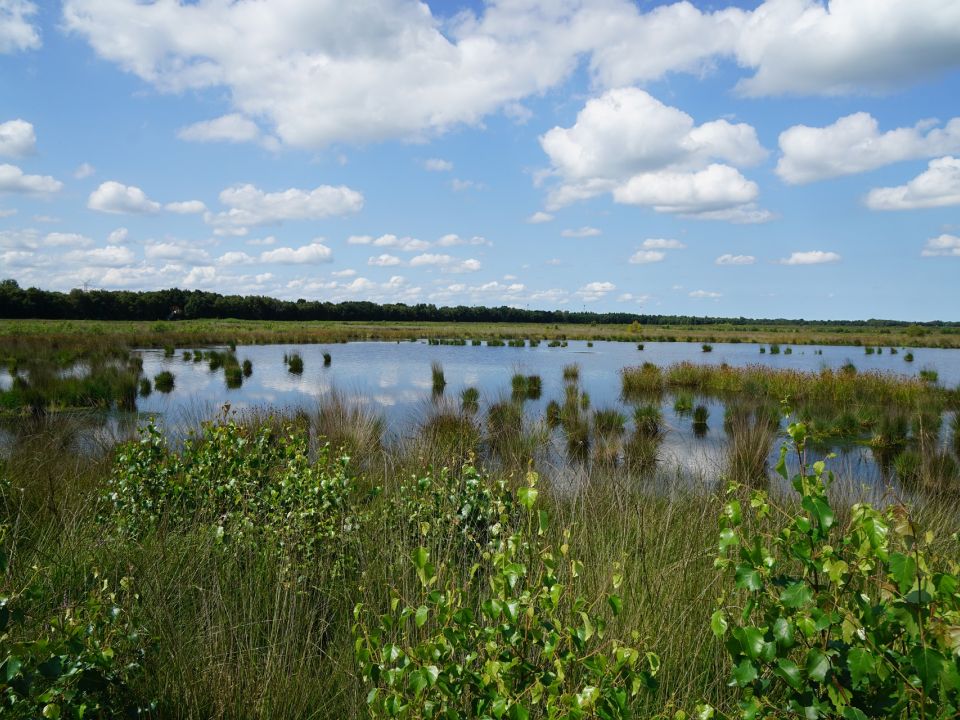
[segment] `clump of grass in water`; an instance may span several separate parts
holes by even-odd
[[[215,371],[223,367],[226,361],[226,354],[219,351],[210,351],[208,354],[208,366],[211,371]]]
[[[769,351],[771,355],[776,355],[780,354],[781,350],[779,344],[771,344],[770,347]]]
[[[202,362],[203,358],[203,353],[199,350],[193,350],[193,362],[197,363],[198,362]]]
[[[487,347],[504,347],[506,343],[502,340],[496,339],[492,339],[487,341]]]
[[[225,367],[224,374],[227,388],[234,389],[242,387],[243,377],[243,371],[239,364],[230,364]]]
[[[892,355],[897,355],[899,351],[896,347],[890,347],[888,352]]]
[[[348,400],[335,391],[321,401],[319,408],[314,418],[314,426],[317,434],[328,441],[335,450],[343,450],[352,457],[359,458],[361,463],[376,461],[380,450],[385,426],[383,418],[360,402]]]
[[[323,366],[327,367],[331,366],[332,362],[332,355],[328,352],[323,352],[322,356],[323,358]]]
[[[593,456],[596,461],[608,464],[616,462],[619,456],[622,445],[622,439],[625,429],[626,419],[624,415],[615,409],[596,409],[593,414],[593,425],[595,441],[593,445]]]
[[[571,382],[575,382],[579,380],[580,374],[580,367],[576,363],[565,365],[562,372],[564,381]]]
[[[928,368],[924,368],[919,371],[919,378],[926,383],[933,384],[937,383],[938,379],[938,371]]]
[[[694,408],[692,416],[692,423],[695,433],[705,433],[708,427],[709,411],[705,405],[700,404]]]
[[[740,403],[728,405],[725,410],[725,420],[724,424],[728,439],[726,450],[727,472],[731,480],[750,483],[767,480],[769,452],[776,436],[777,420],[771,421],[770,413],[763,407]]]
[[[693,411],[693,396],[689,393],[679,393],[675,398],[673,409],[676,414],[682,417],[689,414]]]
[[[191,351],[187,350],[183,352],[182,359],[186,362],[192,361],[193,357]]]
[[[300,353],[295,352],[288,355],[284,354],[284,361],[287,366],[289,372],[295,374],[302,374],[304,367],[304,363]]]
[[[637,346],[637,350],[639,351],[643,351],[645,347],[644,344],[645,343],[638,343]]]
[[[789,347],[789,346],[784,349],[783,354],[786,355],[792,355],[793,351],[792,347]]]
[[[876,350],[874,347],[870,346],[865,346],[864,349],[866,355],[872,355],[874,354]]]
[[[175,348],[171,345],[166,345],[164,348],[164,357],[167,358],[173,357],[175,353]]]
[[[480,442],[480,432],[471,414],[458,411],[448,403],[433,404],[431,412],[421,425],[412,449],[419,457],[421,461],[432,467],[450,466],[458,469],[478,453]]]
[[[461,393],[461,408],[464,412],[473,414],[477,412],[479,408],[479,390],[474,387],[466,387]]]
[[[914,360],[914,356],[912,352],[907,352],[904,356],[904,361],[907,362],[913,362]]]
[[[660,392],[664,386],[663,374],[659,367],[652,363],[646,361],[642,366],[623,368],[621,374],[622,391],[625,397],[630,398],[640,395]]]
[[[139,392],[140,396],[144,397],[148,397],[152,392],[152,386],[151,382],[149,378],[142,378],[139,383]]]
[[[542,381],[539,375],[532,375],[526,376],[522,374],[515,374],[511,380],[512,396],[515,401],[536,400],[540,398],[542,391]]]
[[[252,362],[248,359],[244,359],[242,363],[242,373],[244,377],[251,377],[253,370]]]
[[[645,404],[635,408],[633,416],[635,428],[635,432],[646,437],[652,437],[659,436],[661,432],[662,418],[662,414],[659,407],[653,404]]]
[[[432,390],[434,395],[439,395],[443,393],[446,385],[446,382],[442,365],[437,361],[433,361],[431,364]]]
[[[710,344],[705,343],[701,345],[702,352],[707,353],[712,352],[714,347]]]
[[[760,346],[759,350],[760,354],[766,354],[766,347],[764,346]]]
[[[175,383],[174,375],[169,371],[162,371],[154,377],[154,387],[158,392],[167,393],[173,391]]]

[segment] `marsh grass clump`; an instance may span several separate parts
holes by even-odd
[[[189,362],[193,360],[193,356],[191,351],[189,350],[185,350],[182,355],[182,359],[186,362]]]
[[[904,361],[907,362],[913,362],[914,360],[914,356],[912,352],[907,352],[904,356]]]
[[[771,420],[769,411],[765,407],[742,403],[728,405],[725,410],[725,418],[724,425],[728,440],[726,448],[726,471],[730,479],[737,482],[745,482],[766,481],[768,473],[768,460],[771,448],[776,438],[776,424]]]
[[[290,373],[299,375],[303,373],[304,367],[304,363],[301,355],[297,351],[289,354],[284,354],[284,361]]]
[[[765,346],[760,346],[759,351],[760,354],[766,354],[767,351]]]
[[[526,346],[525,339],[511,339],[507,341],[509,347],[517,348],[521,348]]]
[[[662,413],[658,405],[650,403],[638,406],[634,409],[633,418],[634,422],[635,432],[643,436],[652,437],[660,435],[662,431]]]
[[[661,369],[653,363],[645,362],[641,367],[629,367],[621,369],[621,382],[623,395],[627,398],[659,393],[664,389],[664,378]]]
[[[239,364],[230,364],[225,367],[224,372],[226,386],[231,389],[235,389],[241,387],[243,382],[243,370]]]
[[[194,350],[193,352],[192,359],[194,363],[203,362],[203,352],[199,350]]]
[[[939,376],[937,371],[933,369],[929,368],[924,368],[919,371],[919,377],[923,382],[931,384],[937,384]]]
[[[341,450],[358,461],[361,466],[372,464],[378,460],[382,448],[385,425],[384,419],[367,405],[357,400],[348,399],[338,392],[334,390],[320,402],[319,407],[313,419],[313,426],[318,437],[328,442],[337,451]]]
[[[461,393],[461,408],[463,412],[473,414],[477,412],[479,408],[479,400],[480,394],[478,389],[474,387],[466,387]]]
[[[645,348],[644,343],[638,343],[637,346],[637,350],[639,351],[643,351]]]
[[[525,375],[517,373],[512,376],[511,383],[511,390],[512,397],[515,401],[536,400],[540,398],[542,391],[542,381],[540,375]]]
[[[624,415],[615,409],[598,409],[593,411],[593,423],[595,431],[598,435],[604,435],[617,436],[622,435],[625,429],[626,419]]]
[[[480,445],[480,431],[471,414],[457,409],[448,404],[434,405],[425,420],[421,424],[414,444],[414,448],[418,458],[428,466],[438,468],[446,466],[453,468],[459,468],[470,461],[478,453]]]
[[[692,414],[692,425],[695,433],[704,433],[708,428],[709,410],[705,405],[701,404],[695,407]]]
[[[674,411],[678,416],[683,417],[690,414],[693,411],[694,403],[692,394],[688,392],[681,392],[676,395],[673,407]]]
[[[922,469],[922,459],[920,455],[916,450],[910,449],[905,449],[897,454],[893,460],[893,468],[899,481],[906,485],[915,485],[920,478]]]
[[[712,352],[714,347],[710,344],[705,343],[701,345],[702,352],[707,353]]]
[[[324,352],[322,354],[324,367],[329,367],[332,363],[332,356],[330,352]]]
[[[253,372],[253,367],[252,362],[248,359],[244,359],[242,363],[242,373],[245,378],[247,378],[251,376]]]
[[[446,382],[443,369],[442,364],[437,361],[433,361],[431,365],[432,391],[435,396],[443,393],[447,383]]]
[[[175,382],[174,374],[169,371],[162,371],[154,377],[154,387],[158,392],[169,393],[173,391]]]
[[[164,348],[164,358],[172,358],[175,354],[175,347],[171,345],[165,345]]]
[[[151,382],[149,378],[142,378],[139,382],[139,395],[142,397],[148,397],[152,392],[152,386]]]
[[[507,344],[503,340],[497,339],[491,339],[487,340],[487,347],[503,347]]]
[[[578,364],[574,363],[572,364],[564,365],[562,372],[563,380],[567,382],[577,382],[580,377],[580,368]]]
[[[864,349],[866,355],[873,355],[876,351],[875,347],[869,346],[865,346]]]
[[[770,354],[773,355],[779,355],[781,351],[780,345],[778,344],[771,344],[769,350]]]
[[[960,459],[960,411],[955,411],[951,420],[950,426],[951,438],[951,442],[954,452],[958,459]]]
[[[225,365],[227,358],[227,353],[213,350],[208,352],[207,356],[208,360],[208,366],[211,371],[216,371]]]
[[[789,346],[784,349],[783,354],[786,355],[792,355],[793,353],[793,348]]]

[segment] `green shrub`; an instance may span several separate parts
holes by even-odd
[[[823,717],[862,720],[869,718],[954,718],[960,711],[960,661],[957,654],[957,628],[960,624],[960,581],[955,553],[940,557],[930,551],[932,538],[920,530],[905,507],[893,504],[880,511],[862,502],[851,507],[848,519],[842,521],[829,502],[828,490],[833,478],[821,461],[813,464],[810,472],[805,461],[806,425],[796,422],[787,428],[800,459],[800,472],[790,481],[800,497],[799,507],[776,507],[762,490],[752,493],[746,510],[738,496],[739,487],[731,484],[721,522],[717,566],[725,570],[738,592],[712,616],[712,629],[724,642],[733,663],[731,682],[742,690],[741,706],[743,718]],[[772,537],[754,530],[759,520],[771,514],[788,518],[781,530]],[[782,448],[778,472],[786,481],[786,447]]]
[[[412,562],[421,586],[415,597],[405,597],[395,588],[389,608],[356,607],[354,631],[356,656],[362,678],[368,687],[367,702],[373,717],[434,718],[486,717],[519,720],[536,716],[610,719],[632,717],[631,704],[642,690],[653,687],[660,660],[656,656],[605,638],[607,609],[615,617],[621,612],[622,601],[616,593],[623,578],[615,566],[608,593],[590,599],[577,593],[583,582],[584,565],[570,556],[566,542],[556,549],[545,540],[547,513],[536,510],[536,475],[530,472],[527,483],[516,495],[526,514],[516,531],[493,536],[469,575],[468,587],[445,567],[434,567],[428,549],[421,547],[412,552]]]

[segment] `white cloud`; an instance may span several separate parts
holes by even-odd
[[[50,176],[30,175],[24,174],[19,167],[8,164],[0,164],[0,193],[4,192],[28,194],[50,194],[58,192],[62,187],[62,183]]]
[[[561,237],[572,238],[578,238],[595,237],[602,234],[601,230],[588,226],[584,226],[576,229],[564,229],[561,233]]]
[[[553,220],[554,216],[548,212],[538,211],[528,217],[525,221],[531,224],[540,224],[549,222]]]
[[[960,158],[949,156],[929,161],[928,169],[904,185],[893,187],[877,188],[870,191],[866,198],[866,203],[869,208],[876,210],[899,210],[950,206],[960,204]]]
[[[344,269],[342,270],[330,272],[333,277],[352,277],[356,275],[357,271],[353,269]]]
[[[451,181],[450,186],[454,191],[459,192],[470,190],[479,190],[484,189],[485,186],[481,183],[471,180],[467,180],[455,178]]]
[[[474,236],[466,239],[455,234],[448,234],[441,237],[436,243],[437,246],[442,247],[467,246],[492,246],[492,242],[481,236]]]
[[[305,190],[293,188],[278,192],[268,193],[250,184],[244,184],[225,189],[219,195],[220,202],[230,208],[227,212],[209,213],[205,216],[208,224],[241,227],[278,223],[287,220],[312,220],[358,212],[363,206],[363,194],[344,186],[322,185],[312,190]]]
[[[428,253],[415,256],[409,262],[410,267],[434,266],[439,268],[445,272],[454,273],[461,273],[474,272],[481,269],[481,263],[477,260],[472,258],[466,259],[461,259],[445,254],[430,254]]]
[[[376,247],[391,248],[406,252],[420,252],[429,248],[430,244],[429,242],[406,236],[401,237],[393,234],[386,234],[376,237],[365,235],[350,236],[347,241],[350,245],[372,245]]]
[[[675,239],[655,238],[647,238],[642,243],[642,247],[645,249],[661,250],[672,249],[685,249],[687,245]]]
[[[34,215],[32,219],[36,222],[41,223],[46,223],[53,224],[61,222],[61,220],[59,217],[47,215]]]
[[[246,265],[256,262],[256,258],[242,251],[229,251],[220,256],[217,260],[217,264],[221,266]]]
[[[96,173],[96,169],[91,163],[84,162],[75,169],[73,175],[77,179],[84,179],[91,176]]]
[[[943,256],[960,257],[960,237],[947,234],[943,234],[937,237],[929,239],[926,244],[922,252],[924,257]]]
[[[0,0],[0,54],[6,54],[29,49],[37,49],[42,45],[39,33],[35,25],[30,22],[30,18],[37,13],[37,6],[28,0]]]
[[[711,12],[685,1],[652,8],[627,0],[545,2],[507,1],[484,3],[477,11],[464,7],[452,17],[435,17],[426,3],[377,0],[351,5],[294,0],[278,3],[179,2],[145,3],[134,0],[64,0],[63,26],[85,38],[99,55],[166,92],[222,87],[235,112],[272,125],[283,144],[315,148],[339,142],[361,143],[397,137],[419,139],[461,124],[479,125],[486,115],[498,111],[523,120],[522,100],[558,86],[585,63],[594,87],[603,89],[659,79],[670,72],[704,74],[728,58],[755,73],[738,86],[746,94],[869,92],[903,85],[960,64],[960,7],[952,0],[767,0],[750,12],[733,7]]]
[[[108,236],[108,244],[113,245],[117,245],[125,243],[129,237],[129,230],[125,227],[120,227],[110,232]]]
[[[177,136],[183,140],[197,142],[213,142],[217,141],[234,142],[247,142],[257,140],[260,134],[259,128],[252,120],[238,113],[232,113],[214,119],[198,122],[185,127],[178,131]]]
[[[452,171],[454,166],[452,162],[443,159],[435,158],[430,158],[423,161],[423,166],[426,170],[436,172],[447,172]]]
[[[108,213],[119,214],[129,213],[136,214],[145,214],[158,212],[161,207],[159,203],[152,200],[138,187],[125,185],[115,181],[106,181],[90,194],[87,205],[90,209]]]
[[[787,258],[781,260],[780,263],[786,265],[806,265],[835,263],[841,261],[841,256],[835,252],[821,251],[814,251],[794,252]]]
[[[284,264],[314,264],[331,262],[333,258],[332,252],[329,247],[319,242],[315,242],[298,248],[281,247],[268,251],[261,252],[260,261],[265,262]]]
[[[560,184],[549,191],[547,202],[549,209],[610,192],[616,202],[650,207],[661,212],[694,215],[725,211],[754,203],[759,193],[758,186],[729,165],[710,161],[720,160],[742,166],[759,163],[766,155],[752,126],[716,120],[697,126],[689,115],[676,108],[665,105],[645,91],[635,88],[620,88],[588,101],[578,114],[575,124],[568,128],[555,127],[540,137],[541,146],[551,160],[550,174],[560,178]]]
[[[777,174],[788,183],[800,184],[838,176],[860,173],[904,160],[937,156],[960,151],[960,118],[953,118],[943,128],[932,126],[930,121],[924,121],[912,127],[899,128],[881,133],[876,119],[866,112],[859,112],[839,119],[831,125],[821,128],[796,125],[780,134],[779,143],[782,154],[776,169]]]
[[[367,264],[373,266],[386,267],[400,265],[402,261],[398,257],[388,254],[381,254],[381,255],[369,258]]]
[[[753,265],[756,261],[756,257],[751,255],[743,255],[725,254],[716,258],[715,263],[717,265]]]
[[[203,201],[195,200],[190,201],[172,202],[164,205],[164,210],[178,214],[197,214],[202,213],[207,209]]]
[[[609,293],[616,289],[616,285],[610,282],[595,281],[586,284],[577,290],[576,294],[586,302],[591,302],[601,299]]]
[[[43,240],[43,245],[47,247],[86,247],[93,244],[93,240],[86,236],[76,233],[69,233],[53,232],[47,234]]]
[[[204,250],[183,242],[165,241],[167,242],[152,242],[147,244],[144,249],[144,255],[149,260],[167,260],[179,263],[206,263],[209,259],[209,254]]]
[[[0,208],[0,218],[10,217],[17,214],[18,210],[11,208]]]
[[[268,237],[260,238],[248,239],[246,242],[247,245],[254,246],[270,246],[275,245],[277,241],[276,237],[272,236],[266,236]]]
[[[16,250],[29,249],[34,249],[38,247],[40,242],[40,235],[35,229],[13,229],[11,230],[0,230],[0,248]]]
[[[133,263],[135,259],[133,252],[129,248],[113,245],[109,245],[105,247],[86,250],[76,250],[68,253],[63,257],[66,261],[80,265],[96,267],[122,267]]]
[[[16,157],[21,157],[32,154],[35,150],[36,138],[33,125],[22,118],[0,123],[0,155]]]
[[[666,252],[655,250],[639,250],[629,257],[629,263],[634,264],[649,264],[663,261],[666,256]]]
[[[758,69],[754,76],[740,82],[738,88],[746,95],[813,94],[839,94],[889,91],[960,64],[960,4],[949,0],[833,0],[826,3],[810,0],[768,0],[749,15],[736,44],[735,54],[740,65]]]
[[[722,293],[715,292],[711,291],[701,290],[696,290],[688,293],[688,296],[695,299],[718,299],[722,297]]]
[[[651,296],[646,294],[642,295],[635,295],[631,293],[622,293],[616,298],[620,302],[634,302],[638,304],[643,304],[647,302],[651,299]]]

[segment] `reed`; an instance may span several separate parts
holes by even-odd
[[[162,371],[154,377],[154,387],[158,392],[165,393],[169,393],[173,391],[175,383],[175,378],[173,373],[169,371]]]
[[[299,375],[303,373],[304,367],[304,363],[301,355],[297,352],[292,352],[294,353],[284,355],[284,361],[290,373]]]
[[[478,389],[474,387],[466,387],[461,393],[461,408],[463,412],[473,414],[477,412],[479,408],[479,400],[480,394]]]
[[[432,361],[431,366],[432,390],[435,395],[441,395],[446,387],[446,382],[443,369],[442,364],[437,361]]]

